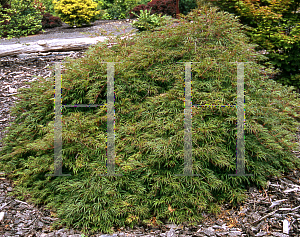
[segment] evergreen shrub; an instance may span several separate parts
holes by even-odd
[[[55,13],[56,15],[54,8],[53,0],[41,0],[41,1],[43,4],[45,8],[45,12],[49,13],[54,16],[56,16]]]
[[[99,0],[97,1],[98,5],[98,9],[100,10],[101,14],[100,18],[103,19],[122,19],[129,18],[129,13],[131,9],[138,5],[141,1],[137,0]],[[142,1],[143,2],[147,2],[150,0],[145,0],[147,1]]]
[[[0,4],[0,37],[4,37],[11,38],[25,36],[38,33],[42,28],[41,22],[42,18],[41,13],[39,9],[39,5],[35,5],[33,1],[29,0],[12,0],[11,3],[4,8]]]
[[[34,7],[39,10],[40,13],[44,13],[46,8],[43,3],[44,2],[40,2],[40,0],[33,0]]]
[[[268,64],[272,63],[276,69],[280,69],[280,72],[275,80],[285,85],[293,86],[300,91],[300,66],[299,62],[300,42],[300,13],[299,0],[275,0],[271,1],[265,0],[260,1],[236,0],[217,0],[212,3],[223,10],[224,10],[234,14],[240,18],[242,24],[247,25],[246,32],[252,42],[258,45],[257,50],[267,50],[268,54],[266,55],[269,59]]]
[[[181,14],[186,15],[193,9],[197,8],[197,1],[195,0],[180,0],[179,3],[179,10]]]
[[[149,10],[147,7],[147,5],[143,4],[141,4],[133,8],[130,12],[130,19],[132,19],[136,17],[136,14],[138,14],[142,11]]]
[[[128,38],[115,37],[91,47],[82,59],[66,60],[62,72],[62,104],[106,104],[107,88],[107,62],[121,62],[115,64],[114,82],[115,96],[115,172],[124,176],[99,176],[106,174],[106,154],[107,112],[106,107],[75,108],[63,107],[62,112],[62,172],[73,176],[50,177],[45,174],[54,174],[54,75],[49,79],[42,78],[27,84],[32,87],[20,89],[19,99],[11,114],[15,119],[2,142],[4,146],[0,153],[0,169],[5,170],[14,183],[14,191],[10,193],[23,201],[27,195],[33,203],[46,205],[59,219],[53,224],[53,229],[66,225],[91,234],[98,230],[107,233],[112,233],[113,227],[128,226],[132,227],[137,224],[159,225],[167,221],[178,224],[183,223],[193,225],[201,221],[203,211],[218,213],[223,202],[236,206],[246,199],[245,191],[249,186],[266,187],[267,179],[272,176],[281,177],[283,173],[300,167],[300,162],[290,150],[299,150],[295,134],[300,124],[300,98],[292,91],[293,87],[283,86],[268,77],[276,72],[272,68],[267,69],[257,63],[268,58],[255,52],[253,45],[242,31],[242,25],[232,15],[212,9],[195,9],[177,25],[169,23],[153,32],[145,31]],[[200,176],[174,176],[184,172],[184,133],[185,69],[184,62],[192,62],[192,105],[235,105],[237,101],[237,62],[246,62],[244,71],[245,107],[245,173],[255,176],[228,176],[236,172],[236,107],[209,106],[205,107],[193,107],[192,126],[193,173]],[[108,48],[107,43],[117,43]]]
[[[54,0],[53,2],[55,6],[54,7],[55,10],[57,14],[58,14],[62,21],[68,24],[73,27],[73,26],[77,26],[81,27],[83,24],[88,25],[92,22],[94,22],[97,18],[97,14],[99,14],[99,11],[97,11],[97,3],[93,2],[93,0],[60,0],[58,1]]]
[[[143,11],[141,9],[139,17],[137,14],[138,19],[132,23],[130,23],[133,27],[138,29],[139,31],[152,30],[157,27],[159,27],[167,24],[168,21],[172,19],[170,16],[166,16],[166,15],[162,17],[160,13],[160,15],[153,14],[151,15],[147,10]]]
[[[9,17],[11,16],[13,11],[11,10],[11,6],[9,4],[5,3],[4,3],[0,5],[0,29],[4,29],[8,25],[11,18]],[[7,31],[2,30],[2,33],[0,33],[0,37],[7,37]]]

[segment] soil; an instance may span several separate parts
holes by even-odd
[[[118,35],[128,33],[133,30],[133,32],[137,32],[138,30],[130,25],[134,19],[124,19],[120,20],[98,20],[92,23],[91,26],[75,27],[70,27],[67,23],[63,23],[61,27],[57,27],[49,29],[45,29],[43,33],[41,30],[38,34],[25,37],[16,38],[10,39],[0,38],[0,45],[8,45],[16,43],[27,43],[34,42],[40,40],[63,39],[84,38],[90,36],[90,37],[97,36],[92,33],[100,33],[99,29],[106,31],[109,35],[109,33],[113,33],[114,35]],[[101,36],[106,36],[104,35],[98,35]],[[120,29],[120,32],[117,30]],[[125,31],[123,30],[125,27]]]

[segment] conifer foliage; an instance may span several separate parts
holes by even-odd
[[[200,220],[202,211],[217,213],[220,209],[219,205],[227,201],[234,205],[244,200],[246,188],[250,185],[265,187],[267,177],[274,175],[280,177],[282,173],[300,167],[300,163],[290,150],[298,150],[295,134],[300,124],[300,100],[291,87],[283,86],[270,79],[257,62],[267,59],[263,55],[259,55],[242,32],[242,26],[232,15],[212,9],[194,9],[178,26],[171,23],[152,32],[144,31],[127,39],[113,38],[109,41],[118,43],[108,49],[106,41],[90,48],[83,59],[67,60],[62,71],[62,104],[106,104],[107,86],[107,62],[122,62],[115,64],[114,84],[115,94],[115,172],[124,176],[99,176],[106,173],[106,157],[107,111],[105,107],[89,108],[62,108],[63,172],[72,176],[53,177],[45,176],[54,172],[54,112],[53,96],[54,76],[49,81],[43,78],[31,83],[31,89],[23,88],[19,96],[20,100],[12,110],[15,120],[3,141],[5,146],[0,153],[0,168],[7,171],[9,178],[15,180],[15,194],[20,199],[28,193],[35,204],[46,204],[60,219],[53,227],[65,224],[69,227],[77,227],[89,234],[99,230],[106,233],[112,233],[114,227],[126,225],[132,227],[136,224],[160,224],[167,219],[178,224],[183,222],[193,224]],[[236,173],[236,107],[198,107],[192,109],[193,173],[200,176],[175,176],[184,172],[184,134],[185,68],[183,62],[199,62],[192,64],[192,105],[217,105],[236,104],[237,86],[237,66],[235,62],[252,62],[245,64],[245,173],[255,175],[236,177],[228,175]],[[275,71],[269,70],[271,76]]]

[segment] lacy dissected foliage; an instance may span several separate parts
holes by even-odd
[[[31,0],[13,0],[8,4],[3,5],[5,6],[0,5],[0,37],[5,37],[9,38],[25,36],[35,34],[42,29],[41,19],[42,20],[41,12],[39,8],[42,7],[38,4],[37,6],[38,1],[35,2]]]
[[[117,42],[108,49],[106,41],[90,48],[83,59],[67,60],[62,71],[62,104],[106,104],[107,88],[107,62],[121,62],[115,64],[114,82],[115,98],[115,172],[124,176],[99,176],[107,171],[106,160],[107,111],[105,107],[75,108],[64,107],[62,111],[62,172],[72,176],[50,177],[45,175],[54,173],[54,100],[53,95],[54,75],[48,80],[42,78],[30,84],[32,88],[21,88],[20,100],[11,111],[15,119],[3,140],[4,146],[0,154],[0,168],[7,171],[8,178],[15,180],[15,190],[9,195],[17,195],[18,199],[30,194],[33,203],[47,204],[61,220],[55,222],[53,229],[63,224],[79,228],[83,231],[92,233],[97,230],[112,234],[112,227],[127,225],[131,227],[137,224],[160,224],[167,219],[178,224],[183,222],[193,224],[201,220],[203,211],[216,213],[220,211],[219,205],[227,201],[235,205],[246,199],[245,190],[251,185],[266,187],[267,178],[274,175],[281,177],[282,173],[300,167],[300,163],[291,151],[299,149],[295,135],[300,125],[300,99],[291,87],[283,86],[268,77],[276,72],[270,69],[264,72],[265,68],[257,63],[268,58],[257,53],[242,30],[242,26],[232,15],[212,9],[206,10],[194,10],[184,19],[180,19],[180,24],[157,28],[154,32],[145,31],[126,39],[111,38],[110,43]],[[247,62],[244,67],[245,93],[245,173],[255,176],[228,176],[236,173],[236,107],[192,107],[193,172],[200,176],[175,176],[184,172],[184,133],[185,69],[184,62],[197,62],[192,65],[192,105],[217,105],[236,104],[237,88],[237,62]]]
[[[61,20],[71,26],[82,26],[83,24],[88,25],[96,20],[99,13],[99,11],[97,11],[97,3],[96,3],[92,0],[60,0],[58,1],[54,0],[53,2],[55,6],[54,7],[56,14],[58,14]]]
[[[266,0],[217,0],[213,3],[222,9],[239,16],[242,23],[248,26],[246,32],[252,42],[260,46],[255,49],[259,50],[264,49],[270,53],[267,56],[272,64],[277,68],[280,69],[280,77],[276,80],[285,85],[290,85],[294,86],[300,90],[300,66],[299,62],[300,42],[300,0],[274,0],[270,1]]]

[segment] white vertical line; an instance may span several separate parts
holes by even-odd
[[[185,103],[184,116],[185,114],[184,123],[184,175],[189,176],[193,175],[192,174],[192,115],[191,94],[191,62],[186,62],[185,65]]]

